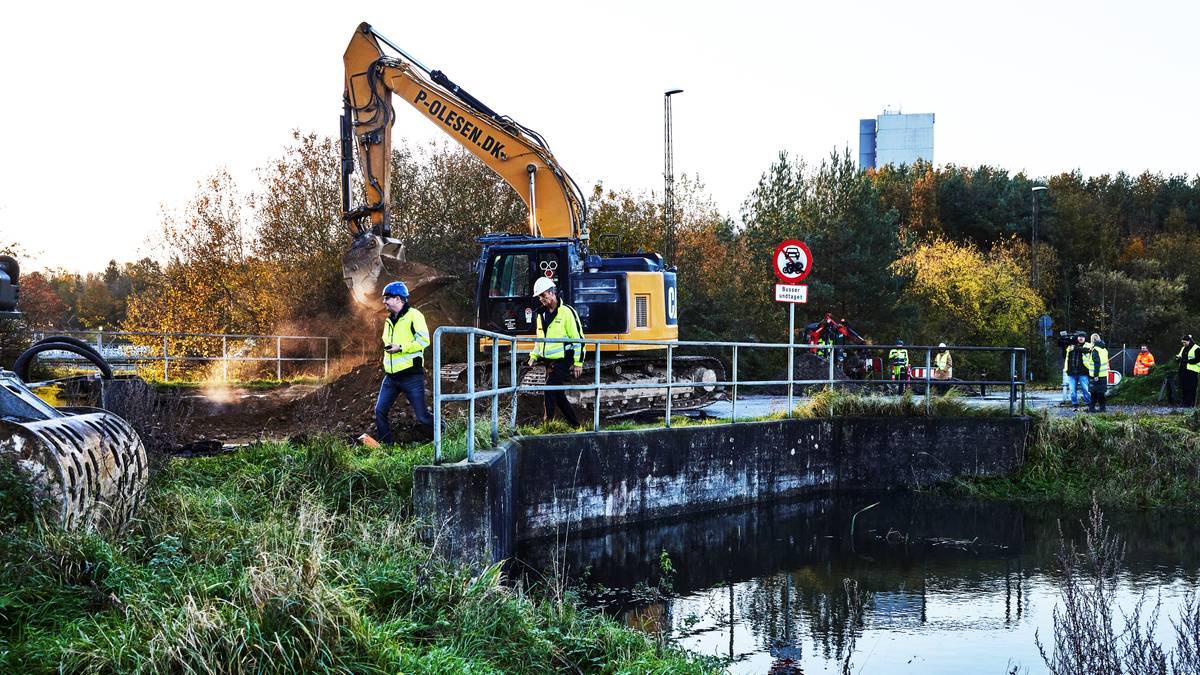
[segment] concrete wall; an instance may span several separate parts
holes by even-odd
[[[474,463],[417,468],[414,486],[414,509],[451,540],[439,545],[450,556],[485,561],[509,556],[516,541],[662,518],[836,490],[885,489],[920,486],[962,475],[995,475],[1013,472],[1023,461],[1029,421],[1017,418],[839,418],[746,423],[637,431],[606,432],[520,438]]]

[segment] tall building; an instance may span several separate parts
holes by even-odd
[[[934,163],[934,113],[906,114],[885,112],[876,118],[860,120],[860,138],[859,161],[860,168],[871,168],[890,164],[913,164],[919,159]]]

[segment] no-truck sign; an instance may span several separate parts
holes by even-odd
[[[802,281],[811,273],[812,265],[812,256],[811,252],[805,243],[798,240],[790,239],[780,243],[775,250],[772,260],[774,273],[784,284],[797,284]]]

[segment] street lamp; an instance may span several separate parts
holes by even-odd
[[[673,186],[674,182],[673,159],[673,138],[671,97],[675,94],[682,93],[683,89],[674,89],[664,92],[664,214],[665,236],[664,248],[665,264],[669,265],[674,263],[674,201]]]
[[[1044,186],[1034,186],[1032,189],[1032,221],[1031,236],[1032,270],[1033,282],[1035,291],[1040,291],[1040,281],[1038,273],[1037,256],[1037,228],[1039,208],[1039,203],[1038,194],[1049,189]]]

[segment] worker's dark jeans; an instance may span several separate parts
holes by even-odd
[[[1090,391],[1091,397],[1088,403],[1088,412],[1096,412],[1096,407],[1099,406],[1099,412],[1106,412],[1106,406],[1107,377],[1092,379],[1090,383]]]
[[[1193,371],[1184,369],[1180,371],[1179,377],[1181,394],[1181,405],[1184,407],[1195,407],[1197,391],[1198,374]]]
[[[571,427],[578,427],[579,423],[574,411],[566,396],[566,391],[544,391],[545,421],[550,421],[554,416],[556,407],[561,411],[564,418]],[[545,361],[547,372],[547,385],[557,386],[565,383],[574,361],[572,350],[567,350],[565,358]]]
[[[412,407],[415,420],[428,432],[432,432],[433,417],[426,406],[423,368],[411,367],[398,373],[385,374],[377,400],[375,413],[378,441],[385,444],[393,442],[391,427],[388,420],[388,412],[402,391]]]

